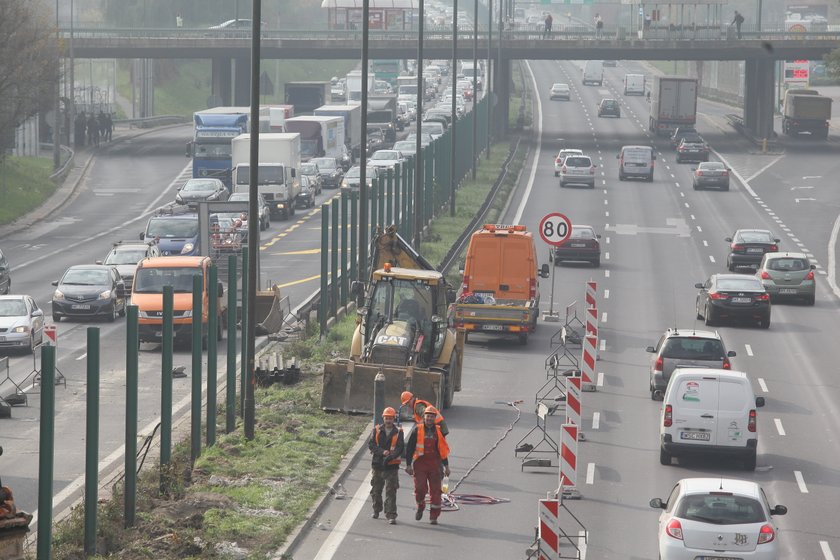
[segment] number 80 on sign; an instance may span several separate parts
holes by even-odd
[[[539,227],[539,232],[542,239],[547,243],[554,246],[560,246],[571,236],[572,228],[572,224],[568,217],[560,213],[550,213],[542,218]]]

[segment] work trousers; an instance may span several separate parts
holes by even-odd
[[[399,469],[380,470],[372,469],[371,486],[371,490],[370,494],[373,502],[373,511],[376,513],[383,511],[383,487],[385,492],[384,509],[385,515],[387,519],[396,519],[397,515],[396,500],[396,493],[399,486]]]
[[[431,456],[423,456],[417,459],[413,464],[414,474],[415,494],[416,502],[418,508],[425,508],[425,499],[427,492],[430,498],[430,519],[434,520],[438,518],[441,512],[441,484],[442,478],[441,463],[436,454]]]

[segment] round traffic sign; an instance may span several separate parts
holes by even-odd
[[[547,243],[554,246],[558,246],[565,242],[570,237],[572,229],[572,224],[568,217],[560,213],[551,213],[543,217],[539,225],[539,232],[542,239]]]

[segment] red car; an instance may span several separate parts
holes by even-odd
[[[555,247],[553,256],[554,264],[556,265],[563,261],[578,261],[589,262],[595,267],[600,267],[600,257],[601,253],[599,240],[602,236],[596,233],[593,227],[588,225],[573,225],[571,236],[559,246]]]
[[[473,93],[472,88],[465,88],[463,91],[463,99],[466,101],[471,101],[473,98]]]

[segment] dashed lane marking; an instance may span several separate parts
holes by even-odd
[[[786,433],[782,424],[781,420],[777,418],[774,418],[774,423],[778,432],[780,436],[784,436],[787,434]]]
[[[604,385],[605,380],[605,376],[604,372],[598,372],[596,385],[599,387],[603,387]]]
[[[759,384],[759,385],[764,393],[768,393],[770,391],[769,390],[764,379],[762,378],[758,378],[757,380]]]
[[[819,543],[823,554],[826,560],[836,560],[831,550],[827,541],[820,541]]]
[[[709,258],[712,263],[715,263],[716,261],[714,257],[715,256],[709,255]]]
[[[592,426],[592,430],[597,430],[599,429],[600,421],[600,412],[595,412],[593,413]]]
[[[604,339],[600,339],[599,344],[599,351],[605,351],[606,349],[606,340]]]
[[[609,299],[610,294],[610,290],[609,289],[605,289],[604,292],[604,299]]]
[[[608,314],[607,312],[603,312],[601,318],[601,323],[606,323],[608,319]]]
[[[594,485],[595,464],[590,462],[587,466],[586,483],[588,485]]]
[[[754,355],[750,344],[745,344],[745,349],[748,356],[752,357]]]
[[[801,493],[805,494],[810,493],[805,483],[804,476],[803,478],[802,472],[797,470],[798,471],[794,471],[794,476],[796,480],[797,485]]]

